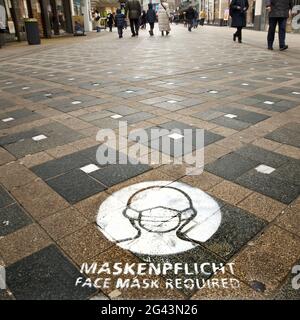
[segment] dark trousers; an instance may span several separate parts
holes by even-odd
[[[123,35],[123,27],[118,27],[118,31],[119,37],[122,37]]]
[[[200,25],[203,26],[204,24],[205,19],[203,18],[201,18],[200,21]]]
[[[0,49],[3,45],[4,47],[5,41],[5,35],[4,30],[0,30]]]
[[[130,19],[130,23],[131,31],[133,35],[138,35],[139,27],[139,19]]]
[[[236,30],[235,35],[238,39],[240,42],[242,39],[242,31],[243,27],[237,27],[237,32]]]
[[[193,26],[193,21],[194,20],[190,19],[188,21],[188,29],[190,32]]]
[[[154,27],[154,21],[153,23],[149,23],[150,27],[150,31],[153,31]]]
[[[269,48],[273,47],[273,46],[275,35],[276,27],[278,23],[279,29],[279,44],[280,48],[284,47],[285,45],[286,30],[287,18],[277,18],[269,17],[269,27],[267,40],[268,42],[268,46]]]

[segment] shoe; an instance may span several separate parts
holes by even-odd
[[[162,36],[164,36],[164,31],[161,32]]]
[[[133,33],[131,37],[135,37],[135,33],[134,35]]]
[[[242,40],[240,39],[237,41],[240,43],[242,43]]]
[[[138,36],[138,32],[136,32],[136,36]]]
[[[166,31],[166,35],[169,35],[169,31]]]
[[[269,48],[267,49],[272,51],[273,49],[273,47],[267,47]]]
[[[286,46],[280,47],[280,51],[284,51],[284,50],[288,49],[288,45],[284,45]]]
[[[237,37],[236,34],[233,34],[233,41],[235,42]]]

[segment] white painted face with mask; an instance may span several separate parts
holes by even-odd
[[[163,187],[152,187],[141,190],[132,195],[128,201],[124,214],[131,222],[135,227],[139,227],[149,232],[158,233],[165,233],[179,230],[181,226],[193,218],[196,214],[188,195],[182,191],[173,187],[165,186]]]
[[[98,212],[97,221],[100,230],[107,238],[123,248],[139,254],[152,255],[161,255],[174,254],[192,249],[199,245],[199,243],[208,240],[217,230],[221,222],[221,212],[217,202],[201,190],[180,182],[162,181],[149,181],[128,186],[118,191],[105,200],[101,205]]]

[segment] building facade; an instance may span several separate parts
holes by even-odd
[[[41,37],[48,38],[55,36],[60,36],[66,34],[72,34],[73,30],[74,22],[77,21],[83,24],[86,31],[91,31],[91,9],[90,0],[0,0],[0,4],[2,4],[6,10],[7,20],[7,27],[6,40],[11,41],[16,40],[21,41],[26,39],[25,28],[25,18],[33,18],[37,19]]]

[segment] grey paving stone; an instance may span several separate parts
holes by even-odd
[[[243,157],[237,153],[231,153],[224,156],[211,163],[210,163],[205,166],[205,170],[221,177],[228,180],[233,181],[239,177],[246,172],[252,169],[257,166],[259,162],[254,160],[248,159]]]
[[[205,247],[214,252],[218,255],[227,260],[240,250],[240,248],[244,245],[265,227],[267,223],[266,221],[259,219],[253,215],[241,209],[232,206],[228,204],[221,208],[222,214],[222,219],[221,224],[219,228],[215,234],[207,241],[202,245]]]
[[[292,146],[300,148],[300,136],[298,132],[292,129],[290,129],[287,127],[281,127],[283,128],[279,128],[272,132],[266,135],[265,138],[268,139],[281,143],[287,144]]]
[[[16,204],[13,204],[1,209],[0,210],[0,237],[5,236],[23,227],[32,223],[32,221],[30,217]]]
[[[216,119],[213,119],[211,122],[222,126],[230,128],[236,130],[242,130],[247,128],[252,124],[235,119],[237,118],[231,119],[223,116]]]
[[[14,201],[14,200],[2,186],[0,184],[0,208],[1,208],[13,203]]]
[[[257,170],[251,170],[243,175],[236,179],[236,182],[241,185],[255,191],[270,197],[283,203],[288,204],[295,200],[299,194],[300,190],[300,187],[291,183],[277,178],[271,175],[264,174],[256,171]]]
[[[207,110],[207,111],[196,113],[191,116],[207,121],[209,121],[218,118],[223,115],[225,114],[225,113],[214,110]]]
[[[152,169],[151,167],[145,164],[132,164],[128,163],[130,164],[113,164],[92,173],[89,175],[91,176],[99,181],[106,186],[109,187],[119,183],[127,180]]]
[[[87,299],[96,292],[96,289],[87,287],[75,286],[76,279],[79,277],[84,277],[70,261],[61,253],[56,246],[51,245],[7,267],[7,284],[17,300],[78,300]]]
[[[117,106],[107,109],[107,111],[111,112],[113,114],[118,114],[124,116],[132,114],[137,112],[137,110],[133,108],[126,106],[124,106],[120,105],[122,106]]]
[[[296,185],[300,185],[300,160],[292,160],[290,161],[271,173],[271,176],[278,178],[282,180],[290,182],[292,184]]]
[[[244,157],[272,167],[277,168],[289,162],[289,161],[293,159],[280,154],[252,145],[247,145],[235,151],[237,153]]]
[[[76,169],[72,171],[46,181],[49,186],[64,198],[70,203],[73,204],[78,202],[93,195],[102,191],[106,189],[104,185],[100,183],[79,169]]]
[[[124,116],[123,118],[120,118],[120,120],[129,122],[128,123],[128,124],[132,124],[138,122],[150,119],[156,117],[155,115],[150,113],[144,112],[138,112],[136,113]]]

